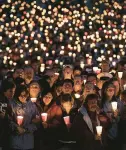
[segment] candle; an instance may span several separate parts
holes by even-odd
[[[70,124],[70,116],[67,116],[63,117],[65,124],[68,125]]]
[[[86,83],[86,79],[83,80],[84,84]]]
[[[74,54],[73,52],[73,58],[77,57],[76,56],[75,52]]]
[[[45,68],[44,66],[41,66],[40,69],[41,72],[44,72]]]
[[[117,109],[117,102],[112,102],[111,105],[112,103],[112,107],[113,111],[116,111]]]
[[[118,72],[118,76],[121,80],[123,73],[123,72]]]
[[[100,74],[101,73],[101,69],[99,67],[96,72],[96,74]]]
[[[47,120],[47,115],[49,114],[45,113],[42,113],[41,116],[43,122],[46,122]]]
[[[81,63],[80,66],[82,69],[84,68],[85,64],[83,63]]]
[[[60,62],[60,66],[64,65],[63,64],[63,62]]]
[[[93,71],[96,73],[98,69],[98,67],[93,67]]]
[[[34,104],[37,100],[37,98],[31,98],[31,100]]]
[[[72,52],[70,52],[67,54],[71,57],[72,56]]]
[[[28,60],[26,60],[25,62],[26,66],[28,64]]]
[[[97,135],[100,136],[101,136],[102,132],[102,126],[96,126]]]
[[[59,73],[55,72],[57,73],[53,73],[57,76],[59,76]]]
[[[113,66],[116,66],[116,62],[114,60],[112,63]]]
[[[80,94],[77,93],[73,95],[75,95],[75,98],[78,98],[76,99],[80,98]]]
[[[52,54],[54,55],[55,54],[55,50],[52,50]]]
[[[19,126],[22,125],[23,121],[23,116],[17,116],[17,123]]]
[[[55,64],[59,64],[57,63],[59,62],[56,58],[55,63]]]
[[[126,89],[126,84],[123,85],[124,89],[125,91]]]
[[[40,60],[42,58],[39,56],[37,56],[37,60]]]

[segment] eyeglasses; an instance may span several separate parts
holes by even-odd
[[[108,92],[114,92],[116,90],[114,89],[107,89]]]

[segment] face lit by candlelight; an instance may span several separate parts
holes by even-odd
[[[107,96],[111,98],[112,97],[114,96],[115,92],[115,88],[112,87],[108,87],[106,90],[106,92]]]
[[[85,98],[88,94],[95,93],[94,86],[91,82],[89,82],[85,84],[84,89],[84,91],[83,94]]]
[[[30,97],[33,98],[37,98],[39,93],[40,93],[40,87],[38,83],[37,82],[33,82],[35,83],[30,84],[29,89]]]
[[[62,89],[63,93],[67,93],[71,94],[73,90],[73,87],[71,82],[65,82],[62,87]]]
[[[49,105],[51,102],[53,98],[52,94],[50,92],[48,93],[43,97],[43,101],[45,105]]]
[[[97,105],[97,99],[92,99],[88,100],[87,104],[89,111],[95,112],[98,106]]]
[[[73,73],[73,72],[72,68],[68,67],[66,67],[63,72],[64,78],[67,79],[71,79],[71,77]]]
[[[26,91],[25,91],[21,92],[21,93],[18,98],[19,98],[19,101],[23,103],[26,103],[26,101],[29,95]]]
[[[67,102],[63,102],[62,105],[63,109],[67,112],[68,115],[73,106],[73,103],[69,101]]]
[[[5,92],[4,91],[4,95],[8,98],[6,99],[12,99],[15,93],[15,89],[17,88],[13,87],[15,88],[9,89]]]

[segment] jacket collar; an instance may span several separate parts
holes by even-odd
[[[80,112],[83,116],[83,118],[89,128],[92,133],[94,133],[93,128],[93,126],[90,118],[85,107],[84,106],[80,106],[82,107],[79,109]],[[99,122],[97,115],[96,117],[98,126],[99,124],[100,126],[100,120]]]

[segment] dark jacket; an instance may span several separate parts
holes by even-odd
[[[70,112],[68,113],[70,114],[65,113],[67,112],[63,110],[65,109],[62,108],[62,121],[60,127],[60,140],[68,141],[72,141],[72,137],[70,136],[72,136],[70,130],[72,124],[78,112],[78,109],[76,108],[72,108]],[[64,121],[63,117],[66,117],[64,116],[69,116],[70,118],[70,124],[69,129],[67,126]]]
[[[96,130],[95,132],[91,121],[90,120],[89,118],[88,120],[88,114],[89,113],[85,114],[81,112],[79,112],[75,118],[75,119],[72,125],[71,130],[72,135],[73,133],[73,138],[76,140],[78,149],[81,150],[102,150],[103,148],[103,147],[100,141],[96,140],[95,139]]]
[[[38,129],[37,128],[36,125],[32,123],[32,120],[36,118],[36,116],[38,116],[39,115],[35,105],[29,100],[24,104],[20,102],[17,100],[16,100],[11,103],[11,104],[13,112],[13,119],[10,123],[11,131],[12,133],[10,139],[10,147],[16,149],[33,149],[34,147],[34,137],[33,132]],[[26,131],[26,132],[20,135],[16,134],[16,132],[15,132],[18,125],[16,120],[17,116],[18,115],[22,115],[24,117],[22,126]]]
[[[0,146],[5,147],[9,146],[8,145],[7,143],[9,142],[10,131],[9,130],[9,121],[12,111],[9,100],[3,95],[0,95],[0,113],[1,115],[3,111],[5,114],[4,118],[0,116]]]

